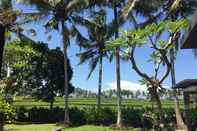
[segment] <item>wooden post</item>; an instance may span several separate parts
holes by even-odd
[[[185,119],[188,130],[189,131],[193,130],[191,128],[190,114],[189,111],[190,113],[190,100],[189,93],[188,92],[184,92],[183,96],[184,94],[184,111]]]

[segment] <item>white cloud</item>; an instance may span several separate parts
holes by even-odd
[[[147,89],[145,85],[141,85],[138,83],[136,83],[128,81],[121,81],[121,89],[123,90],[127,90],[134,91],[134,92],[138,90],[141,91],[147,91]],[[107,86],[106,90],[115,89],[116,90],[117,89],[116,86],[116,81],[108,83],[106,85],[106,88]]]

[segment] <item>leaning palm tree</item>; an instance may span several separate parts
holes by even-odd
[[[103,49],[105,49],[106,41],[110,38],[112,37],[108,31],[108,28],[106,22],[106,14],[105,10],[102,9],[98,11],[93,11],[91,14],[91,18],[94,20],[90,21],[95,24],[93,24],[85,25],[88,30],[89,39],[83,42],[85,42],[86,43],[81,43],[85,50],[81,53],[78,54],[78,55],[80,59],[80,63],[78,64],[82,64],[88,61],[89,61],[90,71],[88,75],[88,80],[95,69],[98,64],[99,64],[99,72],[98,87],[97,104],[98,112],[100,111],[101,105],[101,99],[102,81],[103,63],[103,57],[107,56],[107,52]]]
[[[89,4],[90,3],[86,0],[76,0],[72,1],[58,0],[50,1],[52,0],[41,0],[37,1],[33,0],[22,0],[19,2],[22,2],[26,4],[27,5],[36,5],[38,13],[37,11],[36,14],[47,14],[50,18],[51,19],[47,19],[47,23],[45,25],[47,31],[54,30],[61,30],[63,44],[64,60],[65,83],[65,109],[64,122],[65,126],[68,126],[70,123],[68,105],[68,85],[67,58],[68,58],[67,53],[68,48],[70,41],[70,36],[74,35],[83,39],[82,36],[75,26],[75,23],[79,22],[82,18],[77,14],[84,9],[86,9]],[[33,12],[32,15],[34,15]],[[75,31],[75,33],[72,32]]]

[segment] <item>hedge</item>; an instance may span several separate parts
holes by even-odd
[[[100,113],[98,113],[98,111],[96,107],[86,107],[80,108],[74,107],[69,109],[71,124],[72,122],[73,126],[77,126],[86,124],[101,125],[111,125],[115,123],[116,121],[116,109],[114,108],[101,108]],[[62,122],[64,117],[64,112],[63,108],[56,107],[51,110],[47,108],[39,108],[35,107],[30,109],[28,108],[21,107],[16,109],[16,116],[14,120],[18,122],[22,122],[43,123],[53,123]],[[124,107],[122,111],[124,124],[134,127],[138,127],[151,128],[153,124],[151,119],[144,117],[146,113],[153,112],[151,108],[136,108]],[[164,108],[165,114],[165,120],[169,125],[173,125],[175,122],[175,116],[174,109],[172,108],[166,108],[165,110]],[[196,128],[197,126],[197,109],[194,109],[191,111],[192,115],[192,123]]]

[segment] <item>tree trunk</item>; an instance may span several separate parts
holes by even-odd
[[[3,58],[3,54],[5,42],[5,27],[2,25],[0,25],[0,80],[1,78],[1,73]]]
[[[122,127],[122,123],[123,125],[122,120],[122,113],[121,109],[122,101],[121,94],[121,90],[120,83],[121,85],[120,80],[120,60],[119,53],[119,49],[117,49],[116,52],[116,68],[117,82],[117,96],[118,100],[117,105],[118,103],[117,108],[118,108],[117,111],[117,124],[116,122],[117,126],[118,127]]]
[[[157,112],[159,116],[159,120],[157,124],[156,131],[162,131],[164,127],[165,123],[164,118],[164,111],[163,110],[161,101],[157,91],[157,88],[153,88],[153,96],[155,100],[157,107]]]
[[[70,124],[69,114],[68,99],[68,72],[67,68],[68,70],[67,64],[68,66],[67,58],[68,60],[67,56],[68,36],[68,34],[66,32],[66,28],[64,24],[64,21],[61,22],[62,28],[63,45],[64,61],[64,70],[65,74],[64,72],[65,78],[65,90],[64,88],[65,97],[64,95],[65,101],[65,111],[64,122],[65,126],[69,126]]]
[[[98,94],[97,98],[98,96],[97,101],[97,107],[100,114],[101,102],[101,95],[102,81],[102,55],[100,56],[99,65],[99,77],[98,90]]]
[[[0,131],[4,131],[4,125],[2,121],[0,121]]]
[[[119,48],[117,48],[116,51],[116,71],[117,87],[117,120],[116,125],[119,129],[120,128],[123,126],[122,119],[121,103],[122,103],[121,93],[121,89],[120,74],[120,57]],[[114,18],[116,27],[115,38],[118,38],[119,36],[119,31],[118,16],[117,6],[115,3],[114,8]]]
[[[11,73],[11,69],[9,65],[9,62],[7,65],[7,78],[9,78]]]
[[[50,109],[52,112],[53,108],[54,101],[50,101]]]
[[[172,83],[173,93],[174,102],[175,106],[174,107],[176,118],[177,128],[183,130],[187,130],[181,114],[179,103],[179,98],[178,100],[176,89],[173,88],[174,86],[175,88],[176,82],[175,75],[174,60],[174,51],[172,48],[170,51],[170,58],[172,67],[171,68],[171,77]]]

